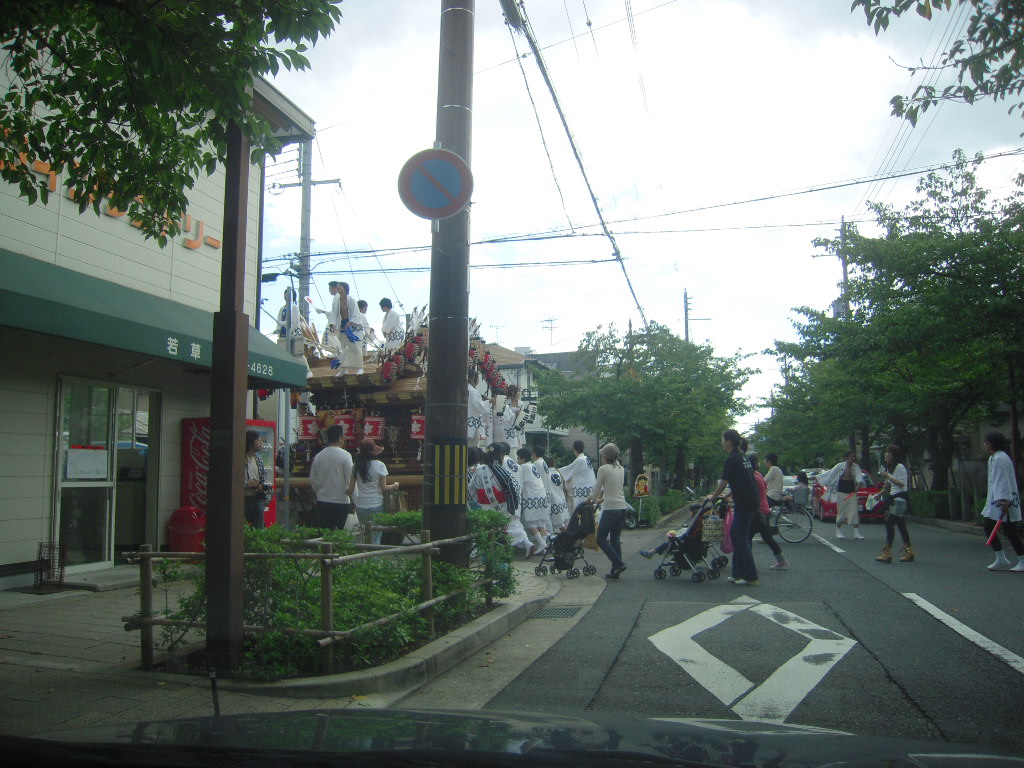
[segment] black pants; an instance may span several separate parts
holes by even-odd
[[[906,547],[910,547],[911,543],[904,516],[900,516],[888,514],[885,519],[886,537],[886,545],[891,547],[895,537],[895,529],[898,527],[902,541]]]
[[[1024,543],[1021,538],[1019,532],[1019,521],[1011,522],[1004,519],[1000,527],[1000,531],[1005,533],[1015,552],[1019,556],[1024,556]],[[986,516],[983,520],[984,529],[986,536],[990,535],[995,526],[996,521]],[[995,552],[999,552],[1003,549],[998,533],[992,540],[991,547]]]
[[[348,516],[351,512],[354,506],[350,503],[337,503],[317,501],[316,507],[317,513],[317,525],[322,528],[329,529],[344,530]]]
[[[769,547],[777,559],[781,559],[782,551],[779,545],[774,539],[766,516],[762,512],[758,511],[752,517],[750,532],[751,541],[755,534],[760,534],[762,538]]]

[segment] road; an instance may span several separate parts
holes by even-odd
[[[918,559],[912,563],[876,564],[885,531],[879,523],[861,526],[866,541],[831,539],[835,527],[816,524],[816,536],[798,545],[782,543],[793,568],[787,571],[768,571],[772,558],[765,545],[755,542],[761,585],[739,588],[724,579],[694,584],[687,575],[657,581],[653,576],[654,564],[636,553],[663,540],[664,530],[626,533],[623,548],[628,569],[619,580],[606,582],[600,575],[566,582],[548,612],[565,618],[533,618],[445,675],[401,701],[400,707],[626,713],[654,717],[759,719],[829,728],[861,735],[892,735],[1012,749],[1024,754],[1021,701],[1024,679],[1024,574],[986,571],[991,555],[981,537],[920,524],[910,527]],[[601,574],[608,570],[601,553],[587,553]]]

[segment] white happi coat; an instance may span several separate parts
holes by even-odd
[[[559,470],[554,467],[550,467],[547,475],[550,497],[550,519],[554,530],[558,530],[568,523],[568,513],[565,495],[565,485]]]
[[[487,437],[486,421],[490,416],[490,406],[482,398],[480,393],[472,384],[467,382],[468,387],[467,439],[470,446],[476,446]]]
[[[405,336],[398,313],[391,309],[385,313],[381,330],[385,352],[392,355],[403,344]]]
[[[511,514],[505,501],[499,501],[496,494],[498,483],[490,466],[480,463],[469,476],[468,490],[469,496],[473,498],[476,507],[495,510],[503,513],[508,519],[506,530],[512,546],[530,548],[532,544],[518,515]],[[510,480],[521,498],[521,489],[517,476],[513,475]]]
[[[1021,507],[1018,488],[1012,461],[1005,451],[996,451],[988,459],[988,489],[985,508],[982,512],[983,516],[998,521],[1002,515],[1002,508],[996,502],[1003,499],[1009,500],[1010,504],[1007,514],[1007,521],[1014,522],[1021,520]]]
[[[590,496],[596,483],[596,479],[591,461],[586,455],[581,453],[568,465],[559,469],[562,479],[572,487],[572,507],[573,511]]]
[[[550,528],[550,505],[548,491],[545,485],[546,470],[543,474],[535,462],[528,462],[520,465],[520,469],[522,489],[522,498],[521,507],[524,524],[530,527],[542,527],[546,529]],[[541,458],[540,463],[544,463]]]
[[[492,440],[509,443],[511,454],[514,454],[517,449],[522,446],[521,433],[513,427],[514,419],[521,409],[521,406],[512,406],[506,402],[502,414],[492,413]]]

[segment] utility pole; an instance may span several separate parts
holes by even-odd
[[[431,280],[429,310],[430,343],[428,349],[428,373],[426,400],[426,431],[424,443],[423,510],[424,527],[434,540],[462,536],[468,531],[466,521],[468,320],[470,214],[468,206],[451,217],[432,221]],[[435,148],[453,152],[469,165],[471,156],[473,61],[475,0],[441,0],[438,89]],[[442,547],[440,557],[443,561],[467,567],[470,547],[461,544]]]
[[[274,184],[272,188],[281,189],[297,186],[301,188],[300,237],[297,274],[299,278],[298,299],[300,313],[304,319],[309,320],[309,304],[302,299],[309,295],[310,285],[311,219],[311,194],[313,186],[323,184],[336,184],[340,186],[340,179],[312,180],[312,140],[305,140],[299,146],[299,181],[285,184]]]
[[[689,316],[690,306],[690,300],[687,291],[684,287],[684,340],[688,342],[690,341],[690,337],[689,324],[691,320]],[[692,318],[692,320],[698,321],[703,321],[710,320],[710,318]]]
[[[558,318],[548,318],[541,321],[543,325],[546,325],[549,331],[549,351],[553,351],[553,331],[555,327],[554,323]]]

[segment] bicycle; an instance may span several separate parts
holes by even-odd
[[[806,507],[794,505],[790,502],[786,501],[772,508],[769,520],[769,525],[774,536],[776,534],[789,543],[799,543],[804,541],[810,536],[813,525],[813,518],[810,512]]]

